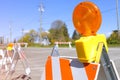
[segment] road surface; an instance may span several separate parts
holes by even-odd
[[[42,72],[44,68],[45,62],[47,58],[51,53],[52,52],[52,48],[24,48],[25,54],[27,56],[29,63],[29,64],[31,68],[31,76],[32,80],[40,80]],[[120,48],[109,48],[109,53],[108,51],[110,59],[112,59],[114,62],[117,68],[117,70],[119,74],[120,77]],[[75,48],[59,48],[59,52],[61,56],[69,56],[76,57],[76,52]],[[18,72],[20,71],[21,73],[23,70],[21,63],[18,63],[17,68],[15,68],[19,71]]]

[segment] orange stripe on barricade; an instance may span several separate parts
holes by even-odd
[[[53,80],[52,75],[52,61],[50,60],[52,60],[50,56],[49,56],[47,60],[45,69],[46,71],[46,80]]]
[[[72,74],[70,66],[70,64],[69,60],[63,59],[60,58],[60,62],[61,72],[62,80],[73,80]]]
[[[84,63],[84,67],[86,72],[86,74],[88,78],[88,80],[95,80],[95,76],[96,76],[99,65],[97,64]]]

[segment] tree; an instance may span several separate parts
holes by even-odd
[[[50,35],[49,33],[49,38],[52,44],[53,43],[56,41],[63,41],[61,42],[69,41],[69,37],[68,30],[66,24],[59,20],[57,20],[53,22],[50,29],[49,28]]]
[[[63,36],[65,41],[69,41],[69,37],[68,30],[65,23],[64,23],[61,28],[61,32],[63,32]]]
[[[118,30],[114,30],[110,36],[110,37],[107,38],[108,45],[109,44],[119,44],[120,42],[120,35],[119,37],[120,33],[118,33]]]
[[[34,43],[37,38],[37,32],[36,31],[32,29],[33,30],[31,30],[20,38],[18,41],[19,42],[27,42],[29,44]]]
[[[51,29],[57,29],[61,28],[64,24],[64,22],[60,20],[58,20],[54,21],[51,25]]]
[[[74,31],[72,37],[73,40],[75,40],[79,39],[81,35],[75,30]]]
[[[31,31],[30,29],[29,36],[30,34],[30,39],[29,39],[31,43],[34,43],[36,40],[38,35],[36,31],[32,29]]]

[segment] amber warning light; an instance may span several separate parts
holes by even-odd
[[[81,35],[86,36],[96,35],[96,33],[100,27],[102,20],[101,14],[99,9],[94,3],[90,2],[82,2],[78,4],[75,8],[73,12],[73,23],[75,28]]]

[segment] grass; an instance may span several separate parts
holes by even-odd
[[[108,44],[108,47],[120,47],[120,44]]]
[[[47,48],[55,46],[53,45],[55,44],[48,45],[46,46],[38,44],[32,44],[27,47],[37,47],[35,48],[40,47],[42,47]],[[120,47],[120,44],[108,44],[108,47]],[[62,48],[66,47],[70,47],[69,46],[68,44],[62,44],[60,45],[58,46],[60,47],[64,47]],[[72,47],[75,47],[75,44],[71,44]]]

